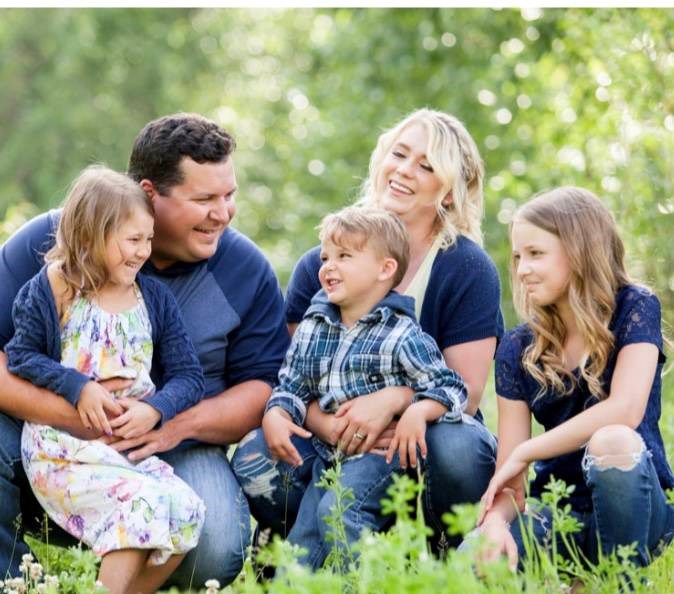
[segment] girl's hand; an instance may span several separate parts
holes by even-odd
[[[84,426],[88,429],[93,428],[107,435],[112,435],[112,428],[108,419],[107,411],[113,416],[123,413],[123,408],[116,402],[111,394],[101,385],[94,381],[88,381],[82,389],[77,406],[77,411]]]
[[[527,470],[529,461],[524,458],[521,453],[520,446],[513,450],[504,463],[495,473],[481,499],[481,511],[478,520],[478,524],[483,520],[491,508],[495,497],[506,487],[514,483],[512,482]],[[516,501],[519,507],[520,503],[518,494],[519,490],[516,486],[515,491]]]
[[[291,435],[299,435],[300,437],[309,438],[312,434],[308,431],[294,423],[287,412],[276,405],[263,416],[262,425],[264,437],[272,455],[275,459],[279,459],[295,467],[302,465],[303,461],[297,450],[291,441]]]
[[[416,468],[417,460],[417,447],[419,448],[422,458],[425,459],[427,455],[427,447],[425,439],[425,435],[427,427],[426,412],[417,403],[410,406],[405,412],[399,420],[393,437],[387,451],[386,458],[389,465],[394,458],[396,450],[398,450],[399,456],[400,468],[406,469],[409,457],[409,463],[412,468]]]
[[[494,562],[503,554],[507,557],[509,567],[513,571],[517,569],[518,555],[518,549],[510,530],[509,525],[499,517],[495,515],[486,519],[480,529],[480,533],[484,538],[484,542],[478,554],[477,560],[478,564],[486,564]]]
[[[138,437],[152,430],[161,419],[161,413],[156,409],[148,404],[138,400],[127,398],[120,398],[117,402],[126,410],[123,414],[110,421],[110,425],[114,430],[114,435],[121,438],[128,439]]]

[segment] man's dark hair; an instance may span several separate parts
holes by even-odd
[[[183,157],[188,157],[198,163],[210,162],[215,163],[222,162],[234,151],[236,144],[232,136],[214,122],[198,114],[186,113],[177,113],[151,121],[140,131],[134,143],[128,165],[128,175],[137,182],[146,179],[150,180],[161,194],[169,193],[171,187],[181,183],[184,177],[179,164]]]

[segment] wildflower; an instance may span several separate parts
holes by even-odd
[[[59,585],[59,580],[57,576],[47,574],[44,579],[45,584],[48,586],[54,586],[56,589]]]
[[[34,560],[34,558],[32,554],[30,553],[25,553],[27,554],[22,555],[22,562],[26,564],[29,564],[33,562]]]
[[[206,594],[217,594],[218,591],[220,587],[220,584],[218,580],[214,579],[209,579],[209,580],[205,582],[206,592]]]
[[[37,580],[42,576],[43,570],[43,566],[39,563],[34,563],[30,566],[29,570],[29,574],[32,580]]]
[[[37,594],[46,594],[47,590],[47,587],[45,583],[41,583],[37,585],[36,590]]]

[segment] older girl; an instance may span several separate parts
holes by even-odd
[[[494,470],[495,440],[484,425],[478,408],[503,323],[499,308],[500,288],[496,268],[482,247],[483,165],[475,143],[459,119],[442,112],[425,109],[415,111],[381,136],[370,160],[369,176],[364,185],[361,203],[379,206],[400,216],[409,236],[411,254],[409,268],[396,290],[416,298],[416,314],[423,330],[432,336],[441,349],[448,367],[457,371],[467,384],[469,402],[463,424],[441,422],[431,425],[426,432],[427,451],[423,465],[426,481],[424,504],[427,519],[438,538],[445,532],[441,517],[453,504],[478,500]],[[260,431],[251,433],[242,441],[234,458],[234,468],[260,525],[282,533],[292,526],[297,507],[310,473],[312,448],[303,447],[307,442],[296,436],[295,443],[305,463],[294,469],[271,460]],[[309,409],[307,425],[321,440],[334,444],[339,442],[348,455],[387,448],[393,435],[396,415],[400,415],[411,402],[411,391],[403,388],[391,388],[344,404],[336,415],[323,415],[316,406]],[[292,332],[303,316],[314,294],[320,289],[318,271],[321,265],[318,246],[303,256],[295,267],[286,295],[287,319]],[[400,456],[416,463],[416,447],[405,448],[414,440],[400,440]]]
[[[523,485],[529,463],[536,462],[536,477],[531,486],[531,495],[538,497],[552,476],[574,487],[569,499],[573,514],[584,525],[576,543],[591,561],[615,551],[618,546],[636,543],[635,563],[645,566],[660,543],[670,541],[674,530],[674,507],[668,504],[663,490],[674,487],[674,477],[668,465],[658,424],[661,410],[661,373],[664,360],[659,299],[649,290],[631,281],[624,267],[624,248],[609,210],[589,191],[572,187],[564,187],[539,195],[516,212],[512,226],[512,274],[515,303],[525,322],[505,335],[496,354],[496,385],[499,413],[499,439],[497,471],[483,497],[481,528],[491,546],[486,558],[506,553],[513,568],[525,551],[514,501],[523,504]],[[551,528],[551,511],[543,507],[525,511],[524,526],[531,520],[536,539],[543,544]],[[545,428],[544,434],[531,438],[531,414]]]

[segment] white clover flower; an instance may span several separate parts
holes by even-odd
[[[42,575],[43,571],[43,566],[39,563],[34,563],[30,566],[29,573],[30,577],[34,580],[35,580],[39,579]]]
[[[46,594],[47,590],[47,586],[45,583],[41,583],[37,585],[36,590],[37,594]]]
[[[210,579],[205,582],[206,592],[206,594],[217,594],[218,591],[220,587],[220,582],[216,579]]]
[[[25,563],[30,563],[34,561],[34,558],[32,554],[31,553],[27,553],[23,555],[22,556],[22,561]]]

